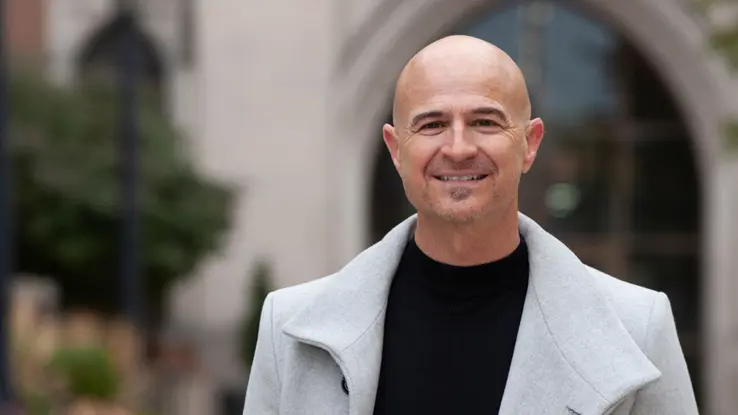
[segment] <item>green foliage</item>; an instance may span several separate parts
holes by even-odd
[[[14,172],[14,211],[17,216],[15,227],[18,250],[18,271],[50,276],[60,282],[66,306],[83,306],[104,312],[115,312],[120,302],[118,297],[119,241],[121,216],[119,143],[116,91],[99,84],[90,84],[71,90],[56,88],[43,81],[41,77],[18,72],[12,76],[9,90],[11,103],[11,154]],[[229,189],[202,178],[195,169],[186,150],[186,144],[154,105],[142,100],[140,108],[140,168],[141,272],[150,307],[160,307],[165,290],[174,280],[191,272],[203,256],[217,248],[219,239],[228,227],[231,196]]]
[[[732,151],[738,151],[738,121],[734,121],[729,123],[726,129],[727,145],[728,149]]]
[[[249,311],[244,321],[242,332],[241,354],[243,363],[247,366],[251,365],[253,361],[258,336],[261,313],[265,300],[271,289],[270,279],[271,271],[268,265],[264,261],[257,264],[253,280],[253,285],[250,291]]]
[[[51,370],[60,375],[68,388],[69,393],[75,398],[80,397],[95,398],[103,400],[113,400],[117,397],[120,380],[113,362],[106,350],[98,348],[69,348],[58,350],[52,358],[50,365]]]
[[[738,72],[738,21],[734,25],[716,30],[712,34],[710,40],[710,44],[713,49],[722,55],[726,62],[732,70]],[[738,153],[738,123],[732,121],[726,126],[724,138],[726,151],[733,153]],[[695,0],[695,7],[698,12],[705,14],[713,7],[727,4],[729,0]]]
[[[33,395],[26,396],[23,400],[24,408],[27,415],[48,415],[52,414],[52,406],[51,399],[44,395],[40,394],[31,394]]]
[[[733,70],[738,70],[738,25],[717,31],[712,35],[711,42],[712,47],[723,55],[727,62]]]

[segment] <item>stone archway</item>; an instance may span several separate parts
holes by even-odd
[[[738,265],[723,245],[732,240],[731,231],[736,228],[729,199],[725,195],[731,181],[729,169],[721,168],[721,123],[733,103],[730,90],[723,86],[731,84],[728,74],[703,48],[702,37],[696,24],[677,3],[656,4],[648,0],[632,0],[626,7],[606,0],[584,0],[580,4],[606,16],[651,62],[664,81],[685,115],[685,121],[695,142],[704,209],[701,227],[703,232],[704,292],[710,306],[704,313],[705,350],[706,360],[705,400],[710,413],[720,413],[720,409],[738,406],[731,390],[738,387],[737,367],[723,363],[735,361],[733,339],[738,329],[731,298],[731,269]],[[376,126],[384,119],[396,75],[412,54],[426,44],[449,30],[471,13],[490,5],[489,0],[422,0],[407,2],[388,0],[380,7],[393,11],[386,19],[368,18],[365,25],[355,32],[365,44],[348,59],[340,59],[342,75],[336,97],[338,117],[342,121],[341,136],[353,138],[337,144],[335,158],[346,161],[339,200],[340,228],[344,232],[337,241],[338,261],[343,262],[365,247],[368,236],[368,189],[371,185],[372,158],[377,138]],[[347,44],[358,45],[357,39],[350,39]]]
[[[717,160],[720,150],[720,122],[734,105],[730,92],[723,87],[732,81],[724,67],[705,50],[702,35],[695,22],[687,16],[681,6],[656,4],[647,0],[633,0],[625,8],[606,0],[580,0],[581,6],[592,10],[604,16],[630,40],[653,64],[687,114],[690,127],[695,133],[700,168],[703,174],[710,174],[709,165]],[[367,133],[353,135],[365,151],[367,143],[373,141],[375,137],[369,137],[371,129],[385,117],[386,106],[390,99],[395,79],[405,62],[424,45],[455,28],[457,24],[475,13],[502,2],[493,0],[420,0],[408,2],[385,0],[385,3],[396,3],[393,18],[379,21],[368,17],[368,23],[378,25],[373,28],[362,27],[355,32],[361,39],[350,38],[345,44],[364,44],[358,55],[349,48],[343,52],[353,57],[352,63],[343,63],[337,103],[349,124]]]

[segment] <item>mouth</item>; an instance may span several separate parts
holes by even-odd
[[[445,175],[441,176],[432,176],[436,179],[445,182],[476,182],[484,179],[489,176],[485,174],[478,175],[474,175],[452,176]]]

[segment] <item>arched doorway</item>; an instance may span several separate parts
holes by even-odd
[[[520,64],[528,79],[536,116],[541,116],[547,124],[547,135],[534,168],[521,182],[521,209],[574,250],[584,262],[631,282],[665,292],[671,300],[681,340],[699,398],[701,381],[700,302],[700,242],[701,194],[691,137],[675,101],[651,65],[622,34],[586,10],[561,2],[520,3],[478,14],[454,33],[467,33],[488,40],[504,49]],[[375,240],[410,211],[386,150],[382,147],[377,156],[372,197],[371,237]]]

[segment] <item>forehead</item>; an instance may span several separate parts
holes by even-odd
[[[512,76],[502,69],[492,66],[470,65],[459,62],[447,62],[417,69],[404,86],[403,100],[405,104],[405,115],[429,110],[452,111],[459,111],[468,110],[481,106],[494,106],[506,111],[511,105],[514,89]]]

